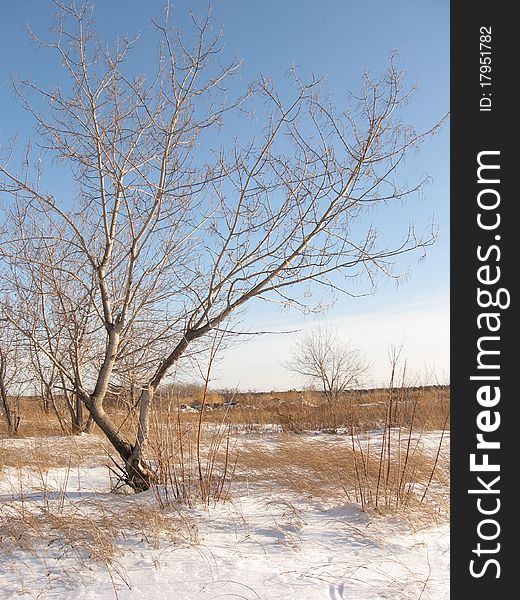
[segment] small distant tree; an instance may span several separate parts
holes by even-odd
[[[285,366],[290,370],[304,377],[311,386],[323,390],[328,400],[337,400],[340,395],[347,390],[362,385],[369,367],[366,357],[360,349],[342,341],[339,336],[337,331],[329,328],[319,328],[301,336],[296,343],[289,360]]]

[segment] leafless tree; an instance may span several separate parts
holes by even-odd
[[[27,377],[26,353],[24,351],[23,342],[7,321],[1,320],[0,325],[0,411],[6,423],[8,434],[12,435],[18,432],[21,419],[19,404],[20,398],[27,389],[29,383]]]
[[[321,285],[326,293],[340,289],[350,294],[349,279],[366,277],[370,286],[378,273],[396,278],[391,262],[396,256],[430,245],[434,237],[431,232],[420,238],[410,226],[396,245],[384,245],[375,229],[362,218],[379,203],[396,203],[419,190],[423,182],[398,188],[398,170],[408,152],[436,130],[421,134],[402,124],[401,108],[410,98],[393,63],[378,81],[365,76],[359,97],[351,96],[348,108],[337,110],[329,96],[322,96],[320,80],[305,82],[293,71],[292,99],[278,93],[270,80],[262,79],[234,98],[226,85],[240,67],[238,61],[219,65],[220,33],[212,33],[212,18],[192,19],[191,43],[169,24],[168,16],[154,23],[159,47],[154,74],[132,76],[129,57],[136,48],[133,39],[118,40],[110,48],[96,37],[90,6],[55,2],[58,15],[52,42],[33,37],[45,50],[55,52],[63,68],[63,82],[47,89],[33,82],[15,81],[15,92],[37,125],[40,142],[71,181],[69,193],[54,191],[32,149],[27,152],[21,168],[16,168],[16,152],[8,150],[0,168],[0,190],[10,195],[9,219],[12,233],[2,252],[9,263],[11,294],[17,299],[5,315],[65,377],[123,460],[130,484],[137,490],[148,489],[155,477],[144,459],[151,409],[156,391],[177,363],[241,309],[256,299],[312,309],[309,291]],[[89,339],[95,351],[87,374],[53,353],[33,323],[40,322],[49,302],[64,304],[67,314],[85,314]],[[139,386],[139,421],[134,440],[125,440],[103,407],[106,395],[128,353],[138,352],[149,366]],[[56,298],[42,297],[37,283],[41,272],[63,281]],[[230,131],[220,127],[229,118]]]
[[[290,358],[285,365],[289,370],[304,377],[309,384],[322,390],[329,401],[338,399],[346,390],[361,386],[370,366],[363,352],[358,348],[342,341],[337,331],[331,328],[319,327],[299,336],[293,349]]]
[[[83,377],[89,372],[93,374],[103,352],[102,344],[91,329],[96,327],[93,318],[93,307],[78,291],[60,267],[65,259],[64,253],[69,249],[58,244],[40,245],[40,231],[33,226],[23,229],[21,221],[12,221],[22,233],[17,248],[19,254],[9,277],[17,286],[13,289],[19,308],[23,306],[25,326],[31,326],[28,348],[35,380],[39,385],[45,410],[53,409],[64,431],[79,433],[92,428],[92,420],[84,415],[84,404],[78,390]],[[17,262],[30,266],[29,270],[20,268]],[[64,403],[69,419],[64,415],[61,408]],[[65,371],[73,374],[73,378],[66,378]],[[48,268],[53,264],[57,268]],[[31,281],[28,285],[22,281]]]

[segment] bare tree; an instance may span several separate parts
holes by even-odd
[[[361,386],[370,366],[364,354],[360,349],[342,341],[336,329],[320,327],[299,336],[288,360],[284,367],[304,377],[309,384],[322,390],[329,401],[338,399],[340,395],[349,389]]]
[[[0,348],[0,397],[2,414],[5,420],[7,426],[7,430],[9,435],[15,434],[18,430],[20,419],[15,407],[13,405],[13,400],[9,396],[9,374],[8,369],[9,365],[8,360],[8,356],[6,352],[3,348]]]
[[[27,355],[24,350],[23,343],[16,331],[11,327],[9,322],[2,320],[0,324],[0,411],[6,423],[8,434],[12,435],[18,432],[21,418],[19,404],[19,400],[28,387],[26,359]]]
[[[281,97],[269,80],[261,79],[235,99],[226,87],[240,64],[219,65],[220,33],[212,34],[211,18],[193,19],[194,42],[189,43],[167,20],[153,21],[159,45],[155,74],[130,76],[134,40],[118,40],[110,49],[96,37],[90,6],[67,5],[55,1],[58,14],[53,42],[35,39],[45,50],[54,51],[63,67],[63,83],[46,89],[34,82],[14,82],[16,93],[38,127],[39,140],[71,180],[71,194],[54,193],[41,165],[29,150],[20,170],[14,167],[15,153],[9,152],[0,167],[0,189],[12,197],[8,215],[12,233],[2,252],[11,266],[9,283],[16,300],[5,316],[38,347],[75,389],[95,421],[124,461],[129,483],[137,490],[148,489],[155,477],[144,459],[151,409],[156,391],[177,363],[254,298],[311,309],[309,289],[322,286],[326,293],[339,289],[347,293],[350,277],[365,277],[370,286],[378,273],[393,277],[392,258],[433,243],[433,233],[419,238],[411,226],[394,246],[385,246],[370,223],[363,226],[363,215],[380,203],[396,203],[419,190],[423,182],[397,188],[398,169],[407,154],[436,129],[421,135],[402,123],[400,111],[410,94],[402,89],[402,76],[392,63],[379,81],[365,76],[359,97],[352,96],[349,107],[337,111],[329,95],[322,99],[320,80],[302,81],[294,70],[292,98]],[[53,353],[32,324],[42,318],[46,302],[35,283],[41,270],[67,283],[59,286],[59,302],[88,316],[90,342],[100,349],[86,374]],[[149,368],[139,386],[139,421],[134,440],[124,439],[104,408],[105,397],[128,353],[139,351]],[[227,137],[220,133],[225,117],[238,131]],[[244,119],[253,112],[261,128]]]
[[[39,385],[45,410],[53,409],[64,431],[79,433],[91,429],[92,420],[84,415],[84,404],[78,391],[83,377],[89,372],[93,375],[103,353],[103,347],[94,330],[96,325],[92,317],[94,309],[91,303],[85,300],[81,291],[71,284],[60,265],[64,264],[66,258],[63,253],[68,251],[68,247],[55,244],[42,248],[40,244],[40,230],[33,226],[23,231],[24,242],[17,246],[19,262],[30,266],[30,270],[19,269],[17,263],[10,276],[18,284],[14,291],[19,305],[24,307],[24,322],[31,327],[29,350],[35,380]],[[30,276],[30,286],[21,283],[20,276]],[[57,367],[59,363],[74,377],[70,379],[65,376],[65,370]],[[60,405],[64,405],[69,418],[63,413]],[[58,268],[48,268],[54,264]]]

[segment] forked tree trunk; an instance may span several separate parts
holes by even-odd
[[[156,475],[152,468],[144,462],[143,455],[144,444],[145,438],[133,446],[122,438],[102,406],[100,400],[89,397],[83,399],[88,409],[89,409],[92,420],[103,432],[123,461],[123,470],[125,474],[124,478],[127,484],[136,492],[140,492],[148,490],[156,480]]]
[[[127,479],[127,484],[137,493],[149,490],[152,485],[157,482],[157,474],[147,465],[145,461],[138,457],[137,458],[132,455],[125,462],[125,468]]]

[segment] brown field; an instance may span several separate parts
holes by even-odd
[[[361,433],[381,427],[387,422],[392,426],[408,428],[423,431],[449,429],[450,386],[432,386],[408,388],[359,390],[348,392],[330,403],[322,393],[314,391],[258,392],[229,392],[209,391],[204,398],[203,390],[192,386],[186,390],[164,393],[156,400],[154,416],[155,424],[179,420],[188,427],[198,424],[200,418],[204,423],[226,423],[251,432],[264,429],[267,425],[276,427],[277,431],[298,433],[312,431]],[[52,408],[45,412],[38,397],[25,397],[18,401],[17,412],[21,418],[19,432],[20,437],[61,435],[63,432]],[[119,425],[121,431],[135,431],[136,411],[122,398],[115,397],[107,400],[107,411]],[[184,412],[178,409],[184,405],[191,406],[204,405],[203,412]],[[0,436],[7,436],[5,424],[0,421]],[[58,410],[66,417],[64,406],[58,406]],[[237,403],[231,407],[225,403]]]
[[[317,391],[290,391],[279,393],[252,393],[208,392],[192,387],[159,395],[153,411],[147,454],[155,466],[162,490],[161,503],[176,499],[192,507],[201,500],[204,504],[229,498],[232,483],[281,487],[299,496],[329,501],[349,500],[367,509],[386,510],[413,508],[446,510],[445,493],[449,477],[449,463],[446,446],[449,428],[450,389],[445,386],[350,391],[333,402]],[[21,399],[17,408],[21,421],[18,437],[32,439],[31,446],[0,448],[0,467],[30,468],[40,474],[52,468],[75,466],[94,462],[112,467],[114,488],[118,487],[118,458],[100,430],[94,429],[92,436],[64,436],[54,410],[44,411],[40,400],[34,397]],[[136,428],[137,413],[122,398],[112,397],[106,409],[129,441]],[[422,447],[422,437],[434,441],[428,450]],[[439,484],[444,492],[439,496],[435,491]],[[0,438],[7,436],[3,423]],[[78,440],[75,444],[69,445],[66,438]],[[191,406],[197,406],[199,411],[189,411]],[[427,495],[430,502],[422,503]]]

